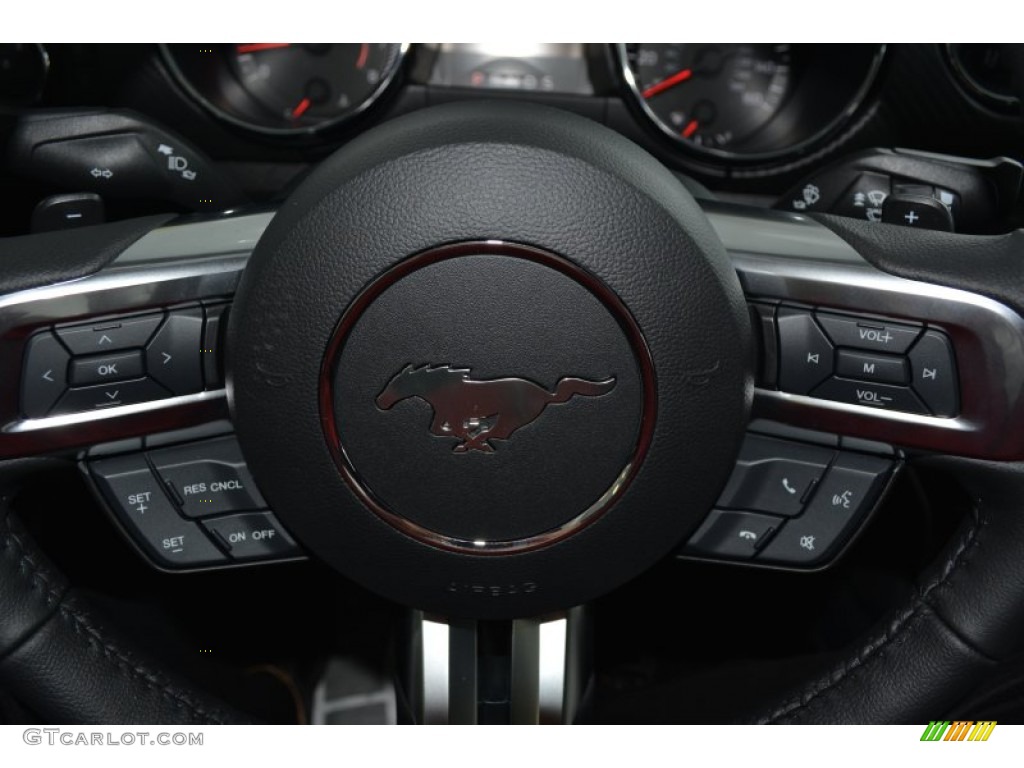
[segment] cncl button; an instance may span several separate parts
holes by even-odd
[[[168,486],[184,514],[189,517],[204,517],[222,513],[261,509],[267,506],[256,487],[235,439],[231,436],[207,441],[166,448],[150,452],[150,457],[157,471]]]
[[[203,521],[204,526],[224,547],[233,559],[242,560],[281,557],[301,554],[300,550],[288,533],[284,530],[270,512],[256,512],[235,515]]]

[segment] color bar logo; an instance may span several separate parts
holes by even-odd
[[[998,722],[995,721],[931,721],[926,728],[920,739],[922,741],[987,741]]]

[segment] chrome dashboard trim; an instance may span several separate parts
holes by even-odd
[[[953,341],[961,374],[962,414],[951,419],[905,414],[763,389],[756,389],[752,416],[822,431],[880,441],[907,448],[1000,460],[1024,459],[1024,433],[1006,425],[1024,423],[1024,318],[1003,304],[975,293],[897,277],[874,268],[834,232],[807,216],[703,201],[704,210],[731,257],[746,295],[753,300],[794,303],[932,324],[946,331]],[[172,223],[147,234],[103,270],[85,278],[0,296],[0,370],[20,371],[25,339],[39,326],[232,296],[252,249],[274,216],[271,211],[246,215]],[[224,389],[91,413],[23,420],[18,414],[20,375],[0,379],[0,459],[80,448],[99,442],[192,425],[228,414]]]

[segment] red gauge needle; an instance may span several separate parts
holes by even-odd
[[[690,138],[699,128],[699,122],[696,120],[691,120],[685,127],[681,133],[684,138]]]
[[[293,119],[297,119],[308,110],[311,105],[311,100],[307,97],[302,99],[296,107],[292,110],[291,115]]]
[[[238,44],[236,47],[237,54],[244,54],[270,50],[290,47],[290,43],[250,43],[246,44]]]
[[[667,78],[649,87],[641,93],[644,99],[649,99],[676,85],[685,81],[691,78],[693,74],[692,70],[688,68],[682,70]]]
[[[369,51],[369,44],[361,42],[359,55],[355,65],[357,69],[362,69],[367,63]]]

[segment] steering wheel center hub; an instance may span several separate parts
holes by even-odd
[[[746,419],[751,394],[749,317],[734,271],[699,207],[680,184],[653,158],[600,125],[560,112],[521,105],[473,103],[428,110],[394,121],[358,138],[320,166],[284,205],[253,254],[231,311],[228,372],[237,431],[245,456],[261,489],[282,521],[315,555],[395,601],[443,613],[491,618],[536,614],[596,597],[649,566],[687,533],[712,505],[731,468]]]
[[[407,259],[372,283],[344,314],[326,357],[321,399],[327,437],[344,478],[369,507],[389,523],[415,539],[436,546],[477,553],[507,553],[548,545],[583,529],[612,506],[639,467],[649,445],[655,413],[653,366],[640,330],[622,303],[607,286],[569,261],[538,248],[491,242],[447,246]]]

